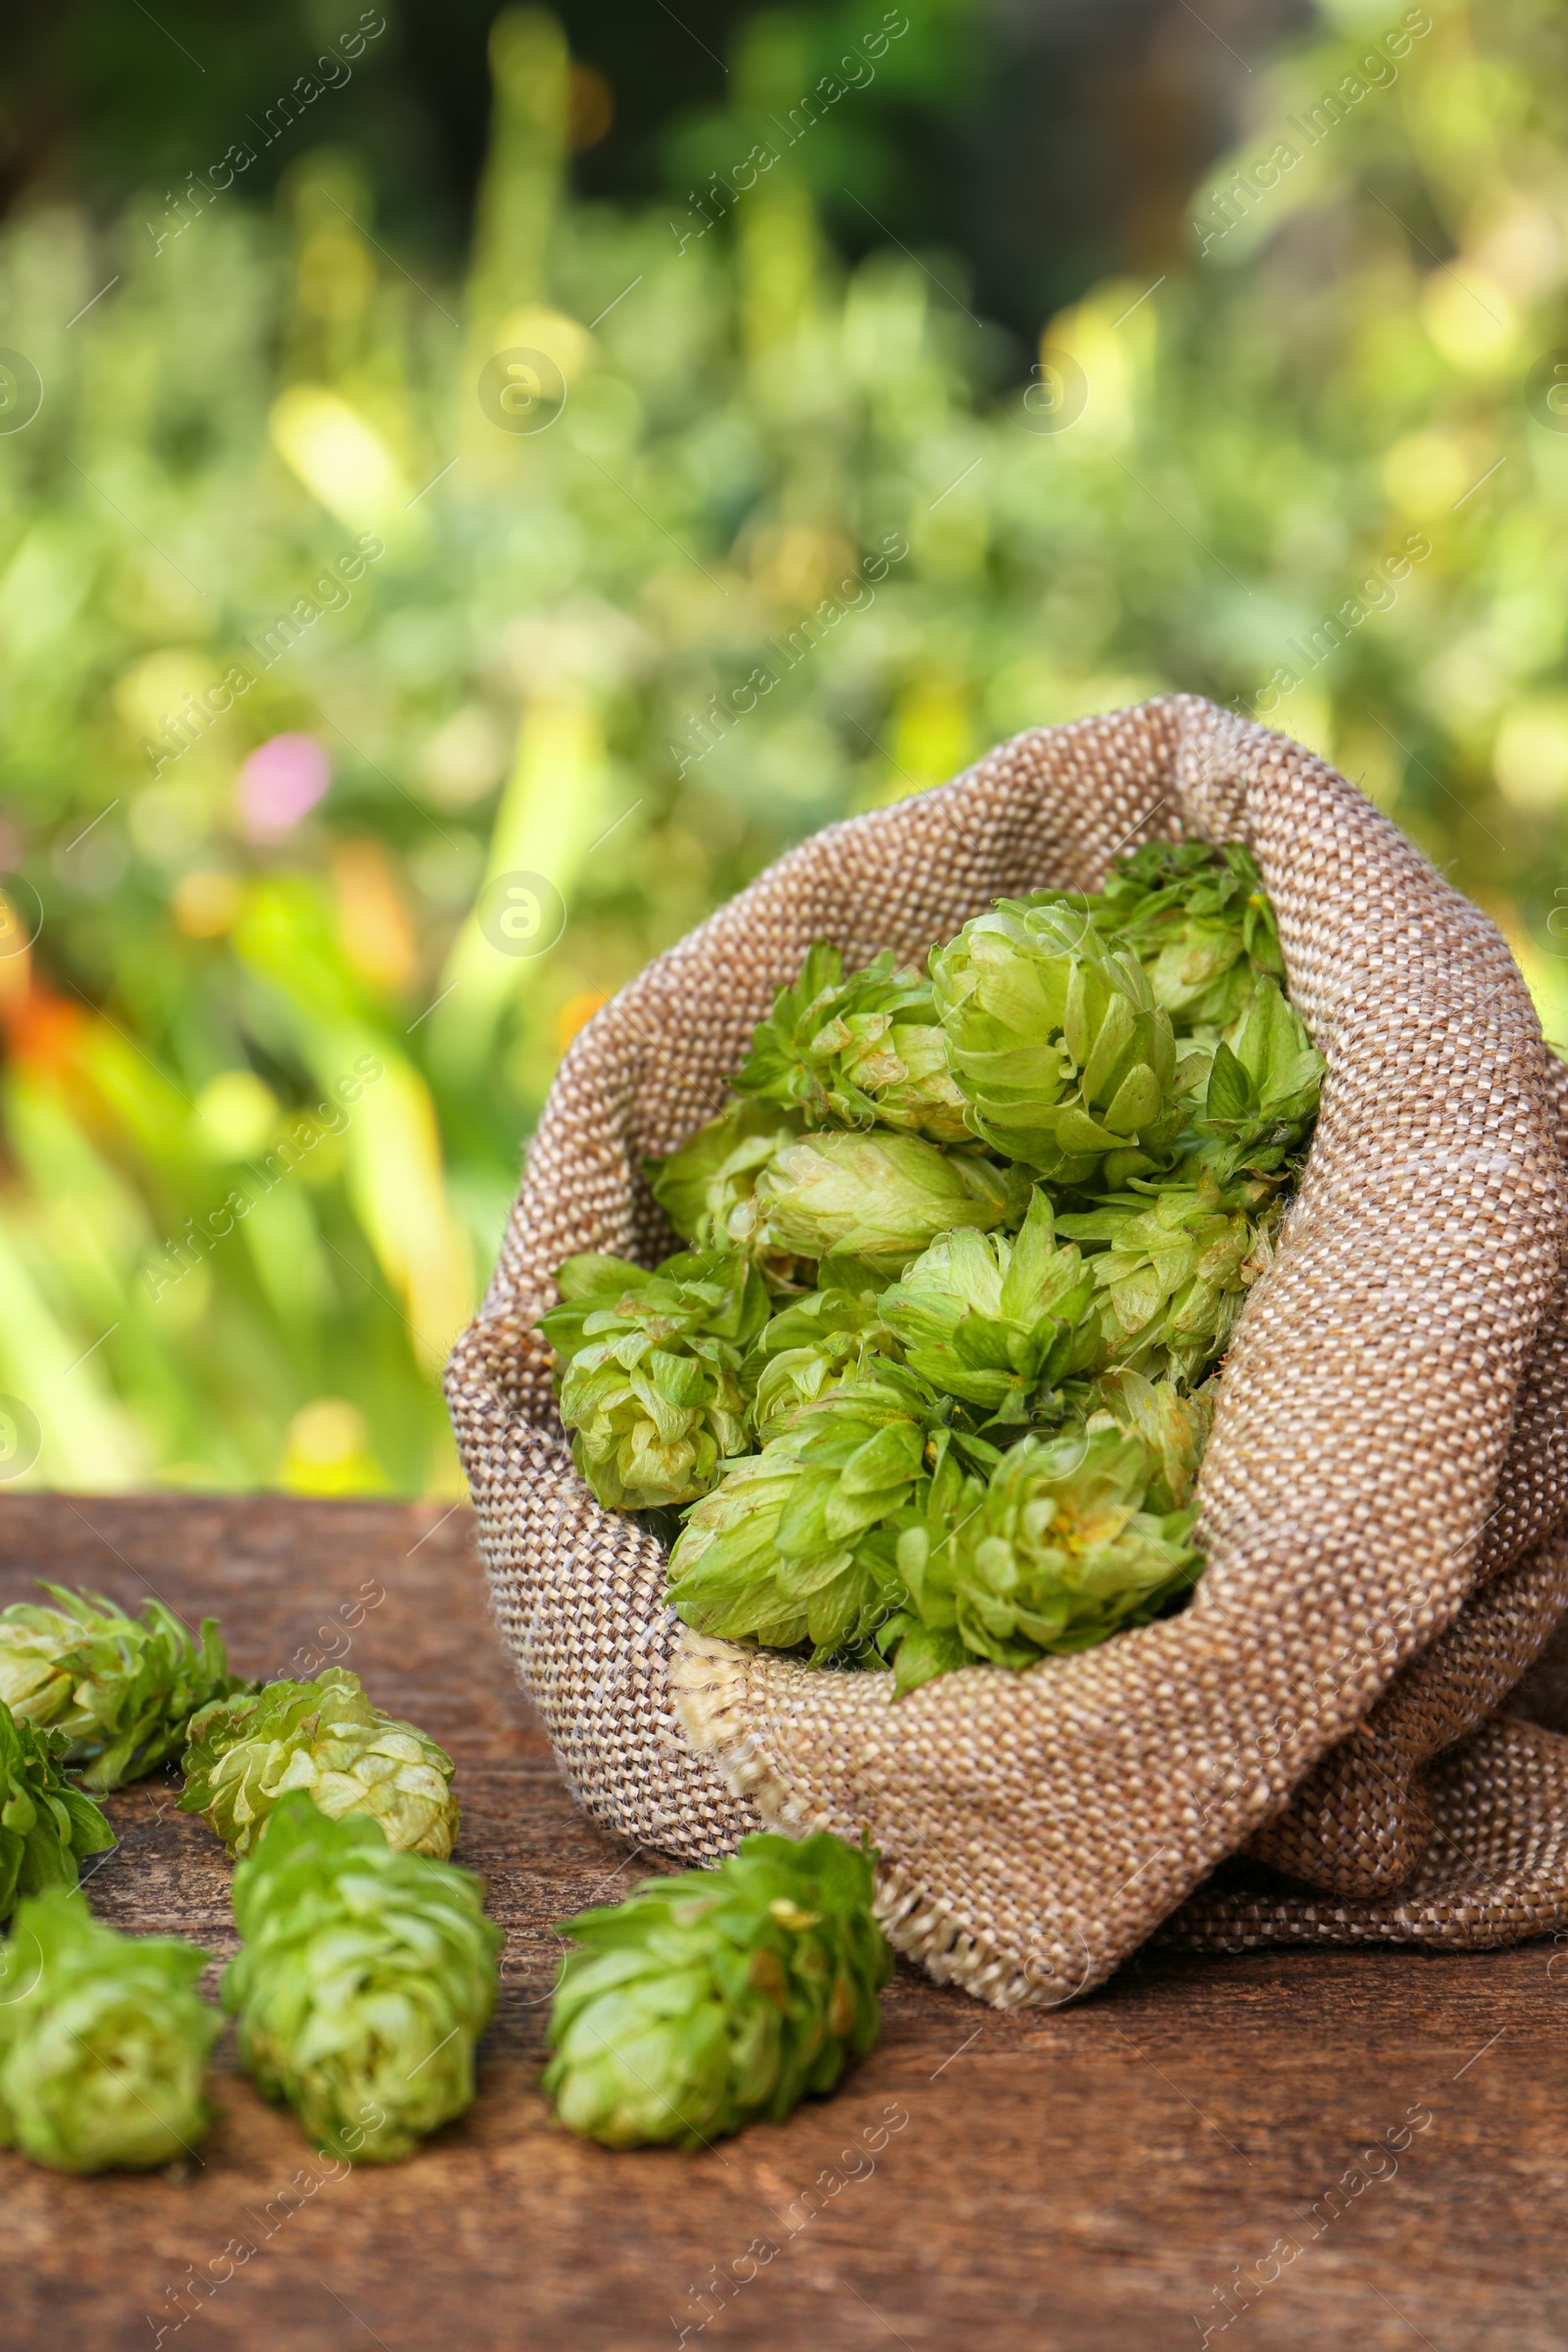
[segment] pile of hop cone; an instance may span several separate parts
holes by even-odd
[[[238,2016],[241,2057],[266,2096],[291,2105],[320,2150],[357,2163],[399,2161],[473,2097],[473,2050],[494,2007],[501,1932],[484,1914],[482,1881],[447,1861],[460,1824],[451,1758],[426,1733],[376,1708],[355,1675],[330,1667],[313,1681],[254,1684],[231,1675],[214,1619],[195,1636],[156,1598],[135,1617],[103,1595],[46,1585],[44,1600],[0,1608],[0,2144],[64,2171],[146,2170],[190,2158],[212,2123],[206,2065],[223,2019],[196,1989],[211,1953],[176,1937],[123,1935],[94,1916],[80,1886],[82,1859],[114,1847],[114,1832],[90,1789],[109,1794],[177,1757],[185,1778],[180,1809],[204,1817],[237,1861],[231,1900],[242,1946],[221,1980],[222,2006]]]
[[[1193,1489],[1212,1411],[1211,1377],[1271,1247],[1310,1139],[1324,1065],[1287,999],[1276,920],[1247,848],[1156,841],[1120,858],[1100,893],[1046,892],[999,903],[931,951],[924,974],[884,954],[847,975],[838,950],[819,942],[758,1028],[729,1104],[650,1175],[660,1204],[688,1247],[652,1271],[610,1255],[576,1255],[559,1269],[561,1302],[542,1318],[578,1470],[605,1504],[682,1517],[670,1550],[670,1601],[691,1628],[802,1652],[819,1665],[892,1667],[896,1696],[961,1665],[1020,1670],[1051,1654],[1080,1650],[1181,1605],[1202,1568]]]

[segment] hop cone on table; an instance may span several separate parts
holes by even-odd
[[[233,1855],[248,1854],[279,1799],[303,1790],[328,1818],[367,1815],[380,1827],[391,1848],[444,1859],[450,1852],[459,1828],[459,1807],[450,1786],[454,1768],[451,1757],[419,1729],[386,1715],[366,1697],[358,1676],[332,1666],[311,1681],[277,1681],[250,1693],[213,1702],[193,1719],[182,1762],[186,1783],[179,1809],[204,1815]]]
[[[876,1354],[894,1352],[897,1346],[881,1319],[876,1293],[834,1287],[808,1293],[785,1306],[766,1323],[742,1366],[741,1383],[751,1396],[750,1421],[760,1441],[776,1434],[800,1407],[813,1402],[867,1366]]]
[[[1200,1155],[1215,1182],[1223,1184],[1240,1174],[1285,1179],[1299,1161],[1316,1115],[1326,1061],[1309,1042],[1304,1026],[1273,982],[1259,977],[1246,1007],[1214,1050],[1200,1114],[1193,1123],[1207,1145]]]
[[[65,1735],[67,1761],[80,1769],[84,1786],[111,1790],[151,1771],[181,1746],[189,1718],[212,1699],[248,1687],[230,1675],[215,1619],[203,1619],[199,1642],[162,1601],[149,1600],[138,1619],[102,1596],[42,1583],[48,1603],[18,1602],[0,1610],[0,1698],[17,1717]]]
[[[81,1894],[57,1887],[22,1904],[0,1956],[0,2146],[15,2147],[37,2163],[74,2173],[150,2169],[192,2151],[211,2122],[204,2086],[206,2060],[223,2020],[194,1989],[209,1953],[174,1937],[122,1935],[94,1920]]]
[[[645,1163],[653,1192],[674,1230],[701,1250],[737,1250],[753,1257],[767,1278],[788,1286],[796,1270],[791,1257],[772,1252],[759,1231],[758,1181],[777,1150],[803,1132],[804,1118],[769,1102],[737,1098],[671,1155]]]
[[[797,982],[780,990],[769,1016],[758,1026],[750,1055],[734,1081],[737,1091],[800,1110],[810,1123],[861,1128],[877,1123],[917,1132],[940,1144],[967,1141],[963,1097],[949,1070],[944,1039],[928,981],[885,952],[846,980],[839,951],[823,942],[811,947]]]
[[[558,1271],[563,1302],[540,1317],[540,1327],[555,1351],[562,1421],[574,1432],[573,1453],[578,1469],[603,1503],[631,1510],[689,1502],[715,1485],[723,1460],[745,1446],[744,1397],[737,1374],[747,1348],[768,1316],[769,1299],[760,1276],[736,1253],[712,1250],[678,1253],[652,1272],[617,1258],[594,1254],[571,1257]]]
[[[1079,906],[1054,899],[1044,902],[1004,902],[968,923],[954,942],[932,954],[932,974],[955,1076],[970,1101],[972,1129],[1009,1158],[1028,1162],[1053,1186],[1079,1187],[1097,1178],[1110,1188],[1166,1163],[1184,1120],[1183,1079],[1170,1015],[1156,1004],[1138,958],[1105,943]]]
[[[919,1253],[940,1234],[964,1225],[986,1230],[1004,1222],[1009,1196],[1006,1180],[997,1166],[969,1152],[947,1152],[918,1137],[892,1133],[858,1134],[824,1130],[784,1144],[774,1152],[756,1185],[760,1233],[771,1250],[785,1256],[821,1259],[832,1253],[889,1272]]]
[[[899,1535],[897,1562],[909,1597],[908,1608],[882,1630],[882,1646],[897,1647],[897,1690],[901,1693],[952,1666],[983,1660],[1018,1670],[1043,1655],[1085,1650],[1128,1626],[1143,1624],[1195,1581],[1202,1562],[1191,1537],[1197,1509],[1160,1512],[1147,1507],[1163,1470],[1140,1437],[1101,1429],[1067,1431],[1048,1440],[1026,1436],[1007,1452],[987,1484],[970,1479],[945,1493],[935,1481],[922,1516]]]
[[[1220,1191],[1211,1182],[1170,1186],[1153,1196],[1127,1193],[1058,1219],[1058,1231],[1089,1246],[1111,1357],[1152,1376],[1167,1372],[1190,1386],[1221,1355],[1244,1305],[1247,1290],[1270,1262],[1280,1204],[1255,1198],[1267,1187],[1239,1185]]]
[[[494,2010],[501,1931],[484,1916],[481,1881],[455,1866],[390,1848],[376,1821],[355,1813],[331,1821],[302,1792],[279,1801],[251,1852],[234,1871],[231,1899],[243,1947],[223,1975],[223,2005],[240,2016],[240,2055],[266,2097],[291,2105],[313,2143],[354,2162],[391,2162],[407,2156],[423,2137],[464,2111],[473,2096],[473,2047]]]
[[[888,1524],[914,1494],[928,1461],[944,1455],[951,1442],[936,1400],[907,1373],[889,1362],[868,1369],[801,1411],[760,1453],[733,1464],[720,1487],[694,1506],[671,1552],[669,1599],[682,1620],[696,1630],[786,1647],[809,1640],[818,1660],[864,1641],[895,1604],[898,1591],[894,1533]]]
[[[934,1243],[876,1302],[883,1322],[903,1343],[906,1365],[938,1391],[986,1411],[994,1425],[1024,1424],[1038,1411],[1058,1414],[1065,1406],[1059,1384],[1098,1369],[1107,1357],[1095,1281],[1075,1246],[1055,1243],[1052,1208],[1045,1192],[1037,1190],[1017,1238],[959,1229]]]
[[[801,1841],[756,1833],[716,1869],[645,1880],[620,1905],[588,1910],[561,1924],[583,1947],[566,1955],[548,2032],[554,2051],[542,2083],[568,2129],[616,2148],[661,2141],[698,2147],[762,2117],[781,2122],[804,2095],[831,2090],[851,2054],[861,2056],[875,2043],[880,2022],[878,1994],[893,1969],[889,1945],[871,1917],[872,1858],[822,1833]]]
[[[116,1838],[100,1807],[65,1778],[61,1768],[67,1745],[64,1735],[14,1717],[0,1702],[0,1923],[9,1918],[19,1901],[56,1886],[74,1887],[81,1858],[114,1846]]]
[[[1115,932],[1132,950],[1147,971],[1154,997],[1180,1028],[1226,1027],[1246,1010],[1259,977],[1283,983],[1284,967],[1275,919],[1257,868],[1246,846],[1235,842],[1216,848],[1200,842],[1151,841],[1118,860],[1098,897],[1074,902],[1091,908],[1098,928]]]

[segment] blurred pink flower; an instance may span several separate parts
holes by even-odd
[[[279,839],[324,796],[331,778],[330,760],[323,747],[308,734],[284,733],[270,739],[251,754],[239,771],[236,788],[241,828],[250,839],[263,842]]]

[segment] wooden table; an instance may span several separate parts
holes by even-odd
[[[155,2343],[251,2347],[257,2352],[478,2352],[535,2344],[572,2352],[721,2344],[832,2352],[1025,2346],[1045,2352],[1179,2352],[1207,2340],[1257,2352],[1416,2347],[1561,2352],[1568,2316],[1568,1970],[1545,1944],[1473,1957],[1373,1952],[1201,1959],[1151,1951],[1082,2006],[1004,2017],[901,1970],[886,1998],[882,2043],[837,2096],[707,2153],[605,2153],[556,2130],[536,2088],[557,1950],[552,1920],[625,1886],[647,1867],[570,1802],[490,1624],[465,1512],[354,1503],[15,1496],[0,1499],[0,1600],[25,1595],[35,1574],[95,1586],[132,1605],[153,1589],[188,1617],[219,1614],[238,1671],[293,1672],[340,1605],[378,1592],[343,1659],[392,1712],[416,1718],[456,1753],[466,1821],[457,1858],[483,1872],[508,1937],[503,1993],[470,2114],[406,2166],[336,2175],[238,2071],[229,2034],[219,2047],[216,2130],[187,2175],[73,2181],[0,2155],[0,2343],[7,2352],[147,2352]],[[186,1932],[224,1956],[233,1948],[222,1853],[204,1825],[173,1810],[176,1781],[164,1777],[108,1800],[122,1842],[91,1877],[94,1906],[127,1928]]]

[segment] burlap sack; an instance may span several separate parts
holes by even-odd
[[[1055,2003],[1101,1981],[1155,1928],[1192,1944],[1393,1937],[1470,1946],[1512,1939],[1568,1919],[1568,1739],[1494,1710],[1543,1651],[1568,1603],[1568,1340],[1558,1311],[1568,1202],[1561,1148],[1568,1093],[1502,939],[1354,789],[1299,746],[1194,698],[1178,697],[1008,742],[952,785],[830,829],[804,844],[620,993],[574,1043],[551,1091],[487,1300],[453,1354],[447,1388],[500,1621],[572,1787],[594,1817],[647,1848],[710,1860],[761,1823],[869,1837],[880,1850],[879,1909],[895,1945],[999,2006]],[[1184,1614],[1017,1676],[977,1665],[892,1704],[880,1674],[811,1672],[784,1656],[686,1634],[663,1604],[663,1550],[638,1523],[603,1511],[571,1468],[535,1322],[565,1254],[593,1249],[653,1260],[672,1245],[639,1170],[717,1109],[756,1020],[818,936],[858,962],[888,946],[912,962],[1000,894],[1098,884],[1116,851],[1154,834],[1248,841],[1276,903],[1293,998],[1330,1063],[1316,1142],[1273,1269],[1252,1293],[1228,1358],[1200,1488],[1208,1569]]]

